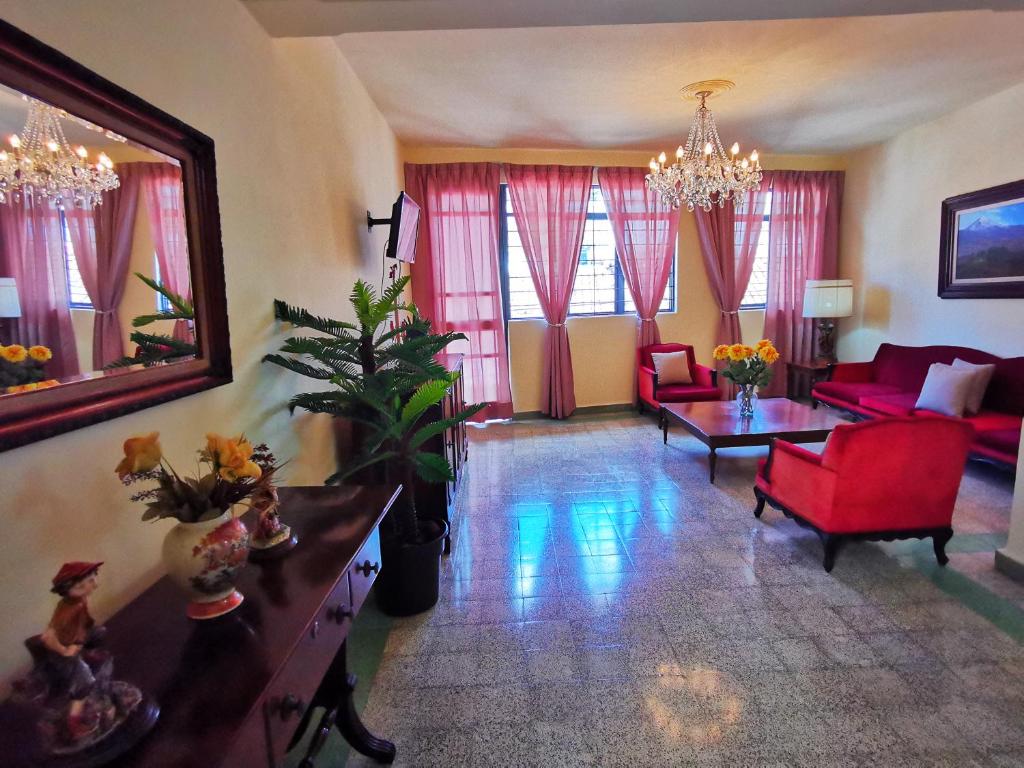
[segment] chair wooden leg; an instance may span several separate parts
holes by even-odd
[[[933,546],[937,561],[940,566],[945,566],[949,559],[945,552],[945,546],[952,537],[953,533],[952,529],[949,529],[933,536]]]
[[[843,539],[839,536],[830,534],[823,535],[824,551],[824,556],[823,565],[826,572],[831,572],[834,566],[835,559],[841,545]]]
[[[755,485],[754,489],[754,493],[756,500],[756,506],[753,512],[754,516],[759,519],[761,516],[765,507],[766,499],[763,493]]]

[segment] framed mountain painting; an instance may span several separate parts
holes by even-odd
[[[1024,180],[945,199],[942,204],[942,214],[938,296],[942,298],[1024,298]]]

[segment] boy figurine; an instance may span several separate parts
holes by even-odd
[[[47,652],[46,665],[49,671],[51,691],[64,693],[69,701],[66,724],[68,737],[71,742],[81,741],[96,731],[99,725],[98,712],[85,712],[85,703],[96,684],[96,674],[106,661],[104,657],[93,654],[84,655],[83,651],[97,641],[102,633],[89,613],[88,598],[98,587],[98,571],[102,563],[72,562],[63,565],[53,580],[52,591],[62,597],[49,624],[39,638]]]

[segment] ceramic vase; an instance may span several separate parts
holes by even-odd
[[[243,596],[234,587],[235,574],[246,564],[249,547],[249,533],[243,523],[228,510],[215,519],[194,523],[179,523],[168,532],[163,544],[162,555],[165,566],[171,579],[191,597],[186,612],[189,618],[200,620],[214,618],[234,610],[243,602]]]
[[[749,417],[753,416],[758,397],[755,390],[757,388],[752,384],[746,384],[744,385],[739,385],[739,390],[736,399],[739,409],[739,413],[741,417]]]

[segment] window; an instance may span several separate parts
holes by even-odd
[[[69,307],[77,309],[93,309],[93,305],[86,289],[79,270],[66,218],[62,209],[59,213],[64,260],[66,268],[67,286],[69,301]]]
[[[173,308],[169,300],[162,293],[156,292],[156,307],[158,312],[170,312]],[[158,284],[161,283],[161,278],[159,260],[156,254],[154,254],[154,269],[153,278]]]
[[[768,286],[769,252],[769,237],[771,205],[771,192],[767,190],[764,194],[765,201],[762,225],[760,229],[751,277],[739,309],[764,309],[766,305]],[[738,247],[743,242],[744,230],[748,223],[738,212],[735,227],[735,241]]]
[[[599,186],[593,185],[591,191],[579,263],[570,303],[569,316],[624,314],[635,314],[635,306],[625,284],[621,268],[616,257],[614,239]],[[506,315],[508,319],[538,319],[543,317],[520,238],[506,186],[502,185],[501,192],[503,215],[500,241],[503,275],[506,282]],[[675,307],[675,261],[674,259],[668,285],[659,311],[673,311]]]

